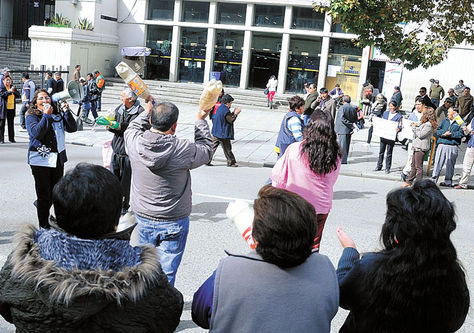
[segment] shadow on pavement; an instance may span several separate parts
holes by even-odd
[[[192,212],[190,216],[192,220],[199,220],[199,222],[210,223],[216,223],[221,221],[227,218],[225,214],[226,209],[229,203],[227,202],[203,202],[192,206]]]
[[[333,200],[352,199],[368,198],[369,197],[377,194],[376,192],[372,192],[368,191],[365,192],[361,191],[362,192],[356,191],[335,191],[334,194]]]

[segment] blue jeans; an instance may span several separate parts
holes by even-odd
[[[189,230],[189,217],[184,218],[176,221],[161,221],[150,219],[137,215],[136,218],[140,245],[150,244],[156,246],[158,250],[159,259],[163,272],[167,275],[169,283],[174,286],[176,273],[181,261],[184,251]]]

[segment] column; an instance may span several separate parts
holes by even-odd
[[[210,72],[212,71],[215,52],[215,28],[209,28],[208,30],[206,48],[206,56],[204,72],[204,80],[203,78],[204,83],[208,82],[210,77]],[[209,24],[211,25],[215,24],[216,20],[217,10],[217,2],[210,2],[209,15]]]
[[[360,91],[361,93],[363,82],[364,84],[367,78],[367,74],[369,61],[370,50],[370,46],[368,46],[363,49],[361,64],[358,88],[357,93],[357,99],[355,100],[359,100],[362,96],[360,96]]]
[[[248,85],[249,72],[250,68],[251,56],[251,51],[252,33],[250,30],[246,30],[244,34],[244,41],[243,46],[241,71],[240,84],[240,89],[246,89]],[[245,25],[247,29],[252,26],[253,19],[254,15],[254,4],[247,4],[246,21]]]
[[[172,35],[172,40],[170,60],[170,70],[169,81],[174,82],[178,81],[179,75],[179,62],[180,48],[181,28],[177,25],[180,20],[181,16],[182,4],[182,0],[176,0],[174,8],[174,23]]]
[[[329,46],[330,40],[329,36],[331,32],[332,19],[329,14],[326,13],[325,18],[324,31],[325,35],[322,39],[320,62],[319,69],[317,87],[319,89],[325,86],[327,71],[328,64]]]
[[[285,92],[287,77],[287,72],[289,55],[290,43],[290,33],[284,33],[282,37],[282,41],[280,53],[280,57],[278,79],[278,83],[277,92],[282,94]],[[285,30],[289,30],[291,28],[292,12],[293,6],[287,5],[285,9],[284,28]]]

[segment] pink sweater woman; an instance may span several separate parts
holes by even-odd
[[[329,114],[322,112],[314,112],[309,123],[305,129],[302,142],[297,142],[290,145],[283,156],[277,162],[272,170],[271,177],[273,186],[291,191],[300,195],[314,206],[317,216],[318,231],[314,243],[314,248],[319,252],[319,247],[325,222],[332,207],[333,193],[333,187],[339,175],[342,155],[334,129],[332,119]]]

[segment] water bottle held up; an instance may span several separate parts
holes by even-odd
[[[146,100],[150,97],[150,93],[147,86],[136,72],[131,68],[124,62],[120,62],[115,68],[118,74],[132,90],[137,96],[142,98]]]
[[[253,251],[257,245],[252,236],[252,227],[254,216],[254,212],[248,203],[242,200],[238,200],[230,203],[226,210],[226,214],[232,221],[236,226],[242,236]]]
[[[200,102],[199,103],[202,110],[208,110],[212,108],[216,103],[219,95],[222,90],[222,84],[221,80],[217,81],[215,79],[211,79],[205,86],[200,98]]]

